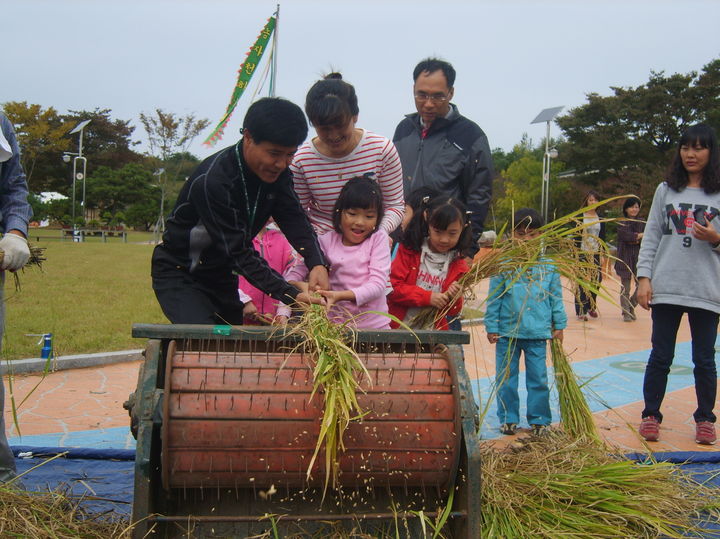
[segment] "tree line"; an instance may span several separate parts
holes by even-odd
[[[21,150],[21,162],[27,176],[35,219],[50,218],[65,225],[71,225],[72,205],[71,199],[42,203],[37,195],[47,191],[56,192],[70,197],[72,189],[72,162],[63,161],[64,152],[78,152],[78,136],[68,134],[80,121],[91,120],[83,132],[83,155],[88,158],[85,209],[95,222],[90,224],[113,225],[122,224],[147,230],[157,222],[161,205],[161,196],[166,196],[166,208],[170,206],[182,182],[200,160],[187,151],[193,140],[210,122],[206,119],[199,119],[191,114],[183,116],[157,109],[151,113],[140,113],[140,120],[149,141],[149,151],[140,154],[136,149],[140,142],[133,140],[134,128],[130,120],[112,119],[110,109],[96,109],[92,111],[71,111],[60,115],[55,108],[21,102],[5,102],[2,108],[15,127]],[[76,183],[76,225],[86,225],[80,204],[81,183]]]
[[[561,215],[577,209],[586,191],[593,188],[608,197],[621,194],[637,194],[647,208],[657,184],[662,180],[683,128],[702,121],[720,131],[720,59],[715,59],[696,72],[666,75],[662,72],[651,72],[648,81],[636,87],[610,87],[611,95],[586,94],[586,103],[567,111],[555,120],[562,134],[549,142],[560,154],[552,161],[550,195],[550,214]],[[22,149],[22,161],[32,193],[56,191],[69,196],[72,185],[72,166],[62,161],[62,152],[77,151],[77,138],[67,134],[79,121],[92,120],[85,130],[83,153],[88,156],[86,207],[105,224],[119,223],[149,229],[158,219],[162,197],[168,213],[183,181],[199,161],[186,149],[210,121],[192,115],[180,116],[160,109],[140,115],[140,122],[148,138],[149,150],[143,154],[137,151],[138,142],[133,140],[134,127],[129,120],[112,119],[110,108],[59,114],[54,108],[20,102],[7,102],[2,106],[16,128]],[[499,229],[516,207],[540,207],[544,139],[536,144],[525,134],[511,151],[492,150],[496,171],[492,208],[487,226]],[[40,206],[34,201],[37,217],[46,215],[66,222],[71,212],[69,200]]]

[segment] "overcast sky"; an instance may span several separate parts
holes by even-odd
[[[636,86],[648,80],[651,70],[685,74],[720,56],[720,2],[689,0],[616,1],[610,0],[540,1],[364,0],[356,2],[293,0],[281,2],[278,94],[302,105],[307,90],[318,77],[334,68],[356,87],[360,106],[359,126],[389,137],[404,114],[415,111],[412,96],[412,69],[419,60],[433,54],[452,62],[458,72],[454,100],[462,113],[483,127],[492,146],[510,150],[526,132],[537,142],[544,136],[544,125],[528,125],[541,109],[561,105],[569,108],[583,104],[587,92],[609,95],[611,86]],[[0,53],[0,102],[22,100],[59,110],[109,108],[114,118],[129,119],[137,126],[135,139],[144,138],[137,114],[159,108],[181,114],[192,113],[216,123],[224,112],[244,55],[275,8],[276,1],[206,0],[200,1],[0,0],[3,49]],[[249,94],[239,104],[218,149],[235,141],[248,103]],[[190,150],[201,158],[215,151],[202,146],[199,139]]]

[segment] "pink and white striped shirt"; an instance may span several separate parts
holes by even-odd
[[[294,180],[294,187],[301,204],[318,234],[333,230],[332,219],[333,208],[342,188],[349,179],[369,173],[374,174],[382,194],[385,214],[379,227],[389,234],[400,225],[404,212],[403,182],[401,164],[394,144],[385,137],[363,130],[362,138],[353,151],[347,156],[340,158],[334,158],[323,155],[316,148],[312,141],[308,141],[299,148],[290,167]]]

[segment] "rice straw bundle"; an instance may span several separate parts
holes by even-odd
[[[562,217],[541,227],[537,236],[519,241],[510,239],[502,240],[504,230],[498,234],[498,238],[489,253],[472,264],[469,271],[458,280],[461,290],[450,298],[445,309],[439,310],[432,307],[426,307],[412,319],[409,325],[414,328],[431,328],[437,320],[442,319],[453,304],[464,296],[472,296],[474,287],[487,278],[501,274],[507,274],[516,279],[537,263],[552,264],[557,271],[571,283],[580,285],[590,291],[605,296],[600,285],[593,278],[597,270],[595,263],[577,244],[577,240],[589,224],[582,223],[582,213],[625,196],[607,199]],[[607,245],[600,241],[600,251],[607,253]],[[604,223],[613,219],[603,219]]]
[[[547,437],[533,439],[517,450],[499,451],[491,446],[481,447],[483,479],[482,500],[482,536],[490,538],[501,537],[561,537],[576,538],[599,537],[672,537],[702,536],[694,519],[718,519],[717,490],[697,483],[677,465],[666,463],[641,464],[610,455],[602,444],[575,438],[559,431],[552,431]]]
[[[25,266],[33,266],[33,265],[41,267],[43,262],[46,260],[44,253],[46,249],[45,247],[29,246],[30,253],[30,257]],[[2,264],[4,257],[4,251],[0,250],[0,264]]]
[[[564,351],[562,344],[558,339],[553,339],[551,343],[551,355],[559,398],[560,411],[563,429],[572,439],[585,439],[592,442],[602,443],[591,412],[586,399],[583,394],[577,378]]]
[[[322,305],[311,305],[304,313],[299,323],[290,330],[286,335],[298,334],[301,342],[300,346],[308,350],[314,363],[313,371],[314,383],[311,398],[321,389],[324,395],[324,408],[317,445],[307,471],[308,478],[317,457],[324,444],[325,456],[325,492],[331,477],[333,488],[338,487],[339,466],[338,453],[344,450],[343,435],[350,422],[364,415],[357,401],[356,392],[360,387],[360,381],[365,377],[370,384],[370,375],[353,348],[353,334],[343,325],[334,324],[329,318]]]
[[[9,485],[0,485],[0,537],[52,538],[57,539],[74,538],[101,539],[130,537],[129,528],[126,520],[110,520],[107,515],[101,515],[105,520],[98,520],[98,515],[87,514],[78,504],[80,500],[68,496],[59,491],[42,493],[30,492],[16,489]]]

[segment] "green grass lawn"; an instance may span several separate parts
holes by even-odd
[[[28,333],[54,333],[55,355],[111,351],[144,347],[144,340],[131,338],[132,323],[167,323],[151,289],[150,262],[153,244],[123,243],[116,239],[107,243],[96,242],[76,243],[68,241],[33,241],[31,244],[46,247],[46,260],[41,271],[36,267],[27,268],[19,274],[21,289],[16,292],[11,274],[6,274],[6,329],[3,344],[3,357],[9,359],[39,357],[38,337],[27,337]],[[128,241],[147,241],[153,238],[151,234],[134,233]]]

